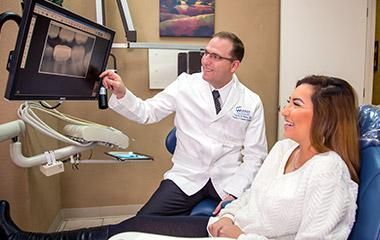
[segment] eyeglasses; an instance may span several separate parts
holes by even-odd
[[[227,60],[232,62],[236,60],[237,59],[231,58],[223,57],[218,54],[214,53],[211,53],[206,50],[204,50],[201,52],[201,56],[203,57],[207,57],[208,56],[212,61],[216,61]]]

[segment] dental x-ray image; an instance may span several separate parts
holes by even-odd
[[[115,34],[113,30],[50,2],[45,0],[24,1],[24,8],[14,51],[10,54],[8,80],[4,97],[9,100],[97,100],[101,81],[98,76],[105,70]]]
[[[44,45],[43,56],[41,60],[39,71],[41,73],[72,76],[85,78],[87,74],[95,41],[95,37],[86,33],[56,22],[51,21]]]

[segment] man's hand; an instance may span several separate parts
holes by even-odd
[[[227,197],[224,198],[217,206],[213,212],[214,217],[215,216],[219,213],[222,208],[222,204],[225,202],[229,202],[234,200],[237,199],[233,196],[229,194],[228,193]]]
[[[243,232],[238,226],[234,225],[233,221],[230,218],[224,217],[209,226],[208,229],[210,233],[213,237],[221,237],[238,238]]]
[[[102,81],[104,87],[107,89],[108,89],[114,94],[115,94],[118,99],[123,98],[126,92],[126,88],[120,76],[117,74],[112,70],[107,70],[102,73],[101,73],[99,77],[104,79]]]

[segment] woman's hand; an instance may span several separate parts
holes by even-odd
[[[233,223],[232,219],[225,217],[224,217],[209,226],[208,229],[210,233],[213,237],[226,237],[233,238],[237,239],[243,232],[240,228]]]
[[[107,70],[102,73],[101,73],[99,77],[103,79],[102,82],[104,87],[109,90],[114,94],[115,94],[118,99],[123,98],[126,92],[126,88],[120,76],[117,74],[112,70]]]

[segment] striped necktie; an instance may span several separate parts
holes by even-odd
[[[216,111],[216,115],[217,114],[221,111],[221,105],[219,100],[220,94],[218,90],[213,90],[212,93],[215,107]]]

